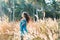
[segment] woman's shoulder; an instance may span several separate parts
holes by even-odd
[[[26,21],[26,19],[21,19],[21,21]]]

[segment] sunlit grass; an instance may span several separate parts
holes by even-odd
[[[40,20],[36,22],[33,22],[31,20],[27,26],[27,28],[29,32],[25,37],[24,40],[26,40],[28,38],[31,40],[57,40],[58,38],[58,24],[56,20],[51,20],[53,19],[49,18],[44,20]],[[7,22],[3,21],[1,22],[0,23],[0,40],[5,40],[3,39],[8,40],[20,40],[20,34],[19,30],[20,32],[19,27],[19,22]]]

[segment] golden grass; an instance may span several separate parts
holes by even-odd
[[[25,36],[25,39],[26,40],[26,38],[29,38],[31,40],[57,40],[58,38],[58,32],[57,34],[58,30],[58,22],[57,24],[56,20],[51,20],[53,19],[49,18],[45,20],[40,20],[36,22],[34,22],[30,21],[27,26],[27,28],[29,32],[27,35],[29,36]],[[20,40],[20,36],[19,27],[19,22],[8,22],[2,21],[4,22],[0,22],[0,40]]]

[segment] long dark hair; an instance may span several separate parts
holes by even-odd
[[[27,12],[23,12],[24,17],[25,17],[27,22],[29,22],[30,18],[28,13]]]

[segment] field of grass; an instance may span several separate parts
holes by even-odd
[[[58,40],[60,40],[60,19],[58,20],[57,20],[59,27],[58,26],[59,30],[59,35]]]
[[[29,38],[31,40],[59,40],[58,37],[58,22],[55,20],[51,20],[53,19],[49,18],[45,20],[41,20],[40,18],[40,20],[36,22],[30,21],[28,25],[27,23],[27,28],[29,32],[28,34],[24,36],[24,40],[28,39]],[[9,22],[3,21],[1,22],[0,20],[0,40],[20,40],[20,35],[19,22]],[[60,27],[59,26],[59,28],[60,28]]]

